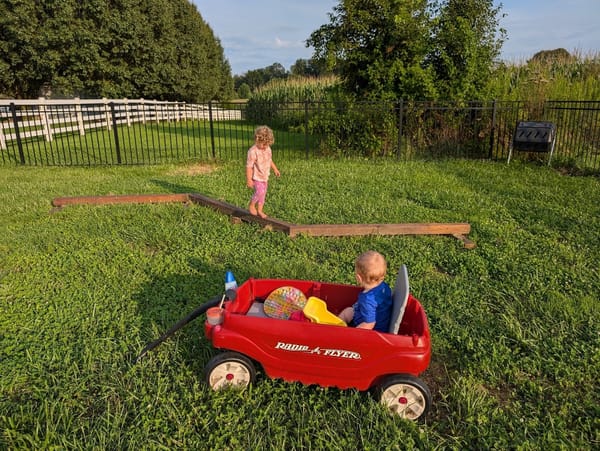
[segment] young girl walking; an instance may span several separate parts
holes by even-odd
[[[280,172],[275,164],[272,160],[272,151],[270,145],[274,144],[274,137],[273,132],[268,126],[260,126],[255,129],[254,136],[255,144],[248,150],[246,166],[246,178],[247,186],[255,191],[253,194],[248,207],[249,212],[253,215],[257,215],[263,218],[267,216],[263,211],[268,185],[268,181],[271,168],[277,177],[280,177]]]

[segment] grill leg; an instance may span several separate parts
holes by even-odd
[[[549,167],[550,165],[553,154],[553,150],[554,151],[556,137],[554,137],[552,141],[551,147],[549,155],[548,164]]]

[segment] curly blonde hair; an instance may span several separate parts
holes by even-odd
[[[267,125],[263,125],[256,128],[254,132],[254,138],[256,143],[269,146],[275,142],[274,137],[273,131]]]

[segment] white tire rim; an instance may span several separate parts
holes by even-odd
[[[235,386],[244,387],[250,384],[251,380],[251,374],[247,367],[241,363],[233,361],[227,361],[229,362],[224,362],[216,366],[211,372],[209,378],[209,384],[215,391],[229,386]]]
[[[414,420],[418,419],[425,412],[427,400],[421,391],[413,385],[408,384],[398,383],[388,387],[381,393],[381,403],[389,409],[393,413],[405,419]]]

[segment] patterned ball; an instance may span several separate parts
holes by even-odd
[[[285,286],[276,289],[270,293],[264,303],[264,310],[267,315],[273,318],[284,319],[288,319],[293,312],[304,309],[303,308],[308,300],[302,291],[292,286]]]

